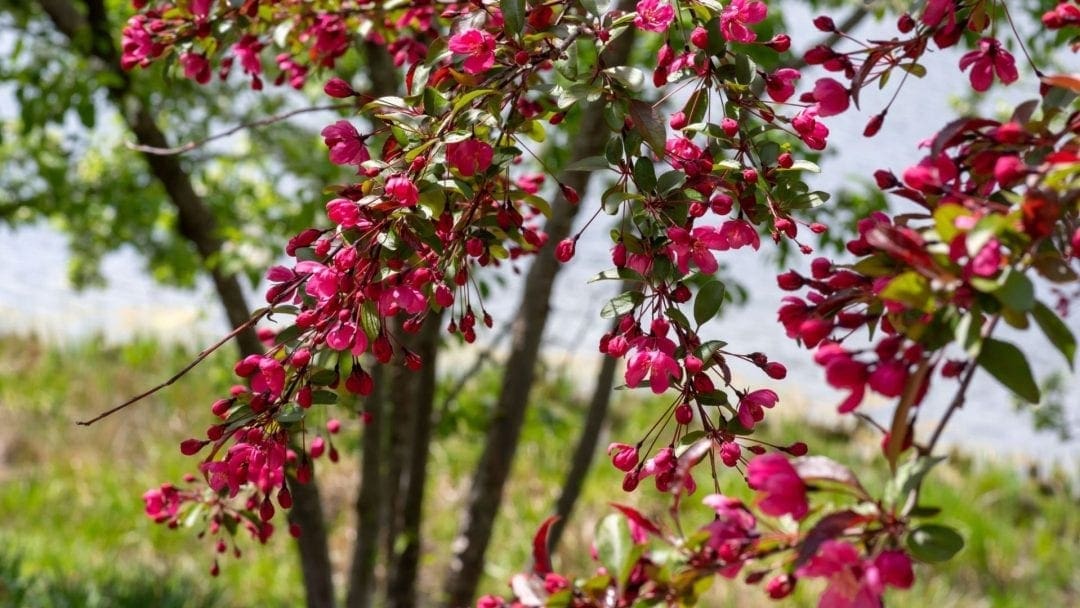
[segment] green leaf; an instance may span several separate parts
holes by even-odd
[[[369,340],[374,340],[379,336],[381,329],[381,320],[374,302],[369,300],[364,302],[361,308],[360,320],[363,329]]]
[[[525,0],[500,0],[500,5],[504,19],[504,30],[509,37],[513,38],[519,36],[522,32],[524,28],[525,16]]]
[[[1004,386],[1030,403],[1038,403],[1040,399],[1040,391],[1035,381],[1029,364],[1022,351],[1013,344],[991,338],[987,338],[977,359],[977,363]]]
[[[590,283],[606,280],[626,280],[639,282],[643,281],[643,277],[634,270],[627,268],[613,268],[602,271],[587,281]]]
[[[665,152],[666,136],[666,124],[652,104],[638,100],[631,100],[629,106],[629,113],[634,123],[634,127],[658,156],[663,157]]]
[[[595,545],[599,560],[614,577],[617,581],[621,581],[625,562],[630,552],[631,544],[629,536],[629,527],[622,515],[613,513],[603,518],[597,528],[595,535]]]
[[[694,318],[699,326],[710,320],[716,316],[722,305],[726,291],[726,285],[720,281],[714,280],[705,284],[699,291],[694,303]]]
[[[675,190],[680,187],[685,183],[687,176],[683,171],[673,170],[662,174],[657,180],[656,188],[659,193],[666,194]]]
[[[625,86],[630,92],[639,92],[644,89],[646,78],[644,72],[637,68],[629,66],[616,66],[603,71]]]
[[[925,475],[935,466],[947,458],[943,456],[917,456],[901,464],[897,469],[893,478],[887,483],[884,494],[885,503],[908,511],[914,503],[908,505],[910,499],[919,488]]]
[[[907,547],[916,558],[926,562],[940,562],[947,561],[963,548],[964,540],[957,531],[947,526],[935,524],[926,524],[911,531],[907,539]]]
[[[1035,297],[1034,286],[1030,279],[1023,273],[1010,267],[1006,272],[1000,285],[993,292],[996,298],[1004,304],[1018,311],[1026,312],[1032,310],[1035,304]]]
[[[654,166],[652,160],[643,156],[638,158],[633,167],[633,176],[636,184],[641,192],[649,192],[653,191],[657,183]]]
[[[328,390],[315,390],[312,394],[312,404],[321,404],[328,405],[337,403],[338,399],[338,395],[336,392]]]
[[[1076,338],[1069,328],[1054,311],[1041,302],[1036,301],[1031,312],[1034,319],[1040,328],[1050,341],[1065,358],[1071,367],[1074,365],[1074,360],[1077,344]]]
[[[573,172],[587,172],[608,170],[612,167],[605,156],[589,156],[578,160],[565,167],[564,171]]]
[[[898,301],[913,308],[925,311],[929,303],[931,294],[929,281],[917,272],[907,271],[892,279],[879,295],[882,299]]]
[[[644,300],[644,296],[641,292],[635,291],[628,291],[617,296],[604,305],[601,311],[601,317],[605,319],[611,319],[629,313],[639,304]]]

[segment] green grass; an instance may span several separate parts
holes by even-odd
[[[209,423],[208,405],[231,385],[231,355],[214,356],[190,375],[141,404],[87,429],[73,424],[163,380],[187,361],[191,353],[145,341],[114,348],[92,341],[65,348],[48,348],[29,340],[0,337],[0,518],[0,606],[294,606],[303,603],[297,564],[287,535],[279,534],[265,547],[242,541],[242,559],[224,558],[219,578],[208,576],[213,548],[187,530],[168,530],[149,521],[142,513],[141,493],[163,481],[178,481],[195,463],[179,454],[177,444]],[[1075,492],[1060,476],[1049,481],[1029,478],[1009,463],[972,463],[958,456],[933,472],[923,502],[943,507],[942,521],[963,532],[968,546],[950,563],[938,568],[919,567],[916,590],[890,596],[890,606],[1063,606],[1080,604],[1080,520]],[[529,565],[530,538],[554,503],[584,408],[572,385],[554,368],[536,390],[505,504],[495,531],[483,590],[504,594],[508,577]],[[440,420],[428,492],[421,597],[434,597],[446,570],[450,544],[480,445],[484,416],[496,398],[497,374],[480,374]],[[646,489],[629,496],[619,490],[621,475],[606,463],[593,469],[555,561],[567,572],[585,573],[593,567],[587,556],[594,524],[609,511],[608,502],[624,502],[661,517],[667,505]],[[342,462],[319,470],[333,532],[331,546],[338,580],[343,580],[351,550],[348,539],[356,481],[356,457],[343,455]],[[877,457],[873,439],[867,432],[829,432],[794,416],[779,416],[768,432],[776,438],[807,440],[813,450],[856,464]],[[632,441],[664,405],[618,394],[613,405],[609,436]],[[708,605],[765,605],[760,588],[718,581]],[[746,495],[741,480],[731,473],[720,479],[723,491]],[[705,521],[705,511],[691,500],[684,522]],[[796,605],[813,605],[813,584],[799,592]],[[344,427],[355,434],[360,424],[353,419]],[[872,491],[882,479],[868,481]]]

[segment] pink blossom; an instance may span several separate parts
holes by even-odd
[[[868,378],[868,384],[871,389],[887,397],[898,397],[903,393],[908,377],[908,364],[896,359],[880,362]]]
[[[777,102],[785,102],[793,95],[795,90],[794,82],[802,77],[799,71],[792,68],[780,68],[771,75],[766,77],[766,91],[773,100]]]
[[[850,98],[848,90],[839,82],[831,78],[820,78],[815,85],[812,95],[817,104],[818,116],[827,117],[837,115],[847,110],[849,106]]]
[[[214,0],[191,0],[190,5],[189,4],[191,12],[197,19],[205,20],[209,16]]]
[[[942,154],[935,157],[925,157],[916,165],[905,170],[903,174],[903,181],[910,188],[928,193],[937,191],[956,178],[958,174],[956,166],[946,155]]]
[[[774,516],[789,514],[797,520],[805,517],[809,509],[806,494],[806,486],[786,457],[777,453],[769,453],[754,457],[747,465],[747,477],[750,487],[758,492],[758,504],[763,513]]]
[[[407,207],[415,206],[418,203],[419,193],[417,186],[405,175],[396,175],[387,179],[385,187],[385,193],[401,205]]]
[[[718,573],[729,578],[736,576],[745,560],[744,553],[755,546],[759,535],[756,529],[756,520],[740,500],[719,494],[713,494],[703,498],[703,503],[715,511],[717,517],[704,528],[710,535],[707,543],[727,565],[719,569]]]
[[[495,57],[495,41],[493,36],[487,32],[475,29],[469,29],[451,36],[448,42],[448,47],[453,53],[468,55],[463,64],[465,72],[471,74],[478,74],[486,71],[494,65]]]
[[[729,220],[723,224],[720,230],[720,237],[733,249],[738,249],[747,246],[751,246],[754,250],[758,250],[760,246],[760,237],[757,231],[752,224],[745,220]]]
[[[475,139],[469,139],[463,141],[448,144],[446,153],[448,163],[455,168],[465,177],[470,177],[486,170],[491,164],[493,157],[493,148],[485,142]]]
[[[143,494],[146,515],[159,524],[176,518],[181,501],[180,494],[177,488],[171,484],[163,484],[158,488],[149,490]]]
[[[245,73],[256,76],[262,73],[262,66],[259,54],[264,46],[255,36],[246,33],[237,43],[233,45],[233,53],[240,61],[241,66]]]
[[[349,121],[341,120],[326,127],[321,131],[325,144],[330,149],[329,156],[331,162],[338,165],[358,165],[370,159],[369,153],[364,143],[364,139]]]
[[[613,443],[609,445],[607,452],[612,459],[613,465],[618,469],[625,472],[632,470],[638,464],[639,458],[639,452],[637,448],[628,444],[620,443]]]
[[[382,316],[392,316],[402,311],[410,315],[421,313],[427,306],[427,300],[419,290],[409,285],[400,285],[384,288],[379,299],[379,311]]]
[[[775,406],[778,401],[778,396],[774,391],[767,389],[759,389],[748,393],[740,400],[738,410],[738,417],[741,424],[748,429],[753,429],[756,423],[761,421],[765,417],[762,408],[771,408]]]
[[[823,150],[826,146],[826,139],[829,134],[828,128],[823,124],[816,120],[817,116],[817,107],[815,106],[796,115],[792,120],[792,125],[800,137],[811,149],[818,150]]]
[[[253,391],[258,393],[269,392],[272,397],[278,397],[283,392],[286,376],[284,368],[280,362],[275,359],[267,357],[262,357],[259,363],[259,371],[251,379],[251,386]]]
[[[211,71],[210,64],[206,57],[201,54],[188,52],[181,55],[180,60],[186,78],[193,80],[200,84],[205,84],[209,82],[211,78]]]
[[[753,42],[756,38],[756,33],[745,26],[763,21],[768,13],[765,3],[755,0],[732,0],[730,4],[724,9],[720,17],[721,31],[727,41],[747,43]]]
[[[635,26],[642,30],[660,33],[666,32],[675,17],[675,10],[669,3],[663,0],[640,0],[636,6]]]
[[[651,391],[656,394],[661,394],[669,388],[672,378],[679,380],[682,376],[682,370],[672,355],[661,350],[647,349],[635,349],[634,353],[629,357],[625,374],[626,385],[632,388],[637,387],[644,378],[648,375]]]
[[[689,273],[689,264],[691,260],[704,274],[714,274],[718,269],[718,263],[710,250],[724,251],[730,247],[717,228],[709,226],[695,227],[692,232],[680,227],[672,227],[667,230],[667,234],[671,241],[667,250],[669,255],[683,274]]]
[[[962,71],[971,68],[969,76],[973,89],[980,92],[986,91],[991,86],[995,73],[1002,83],[1007,85],[1018,80],[1018,74],[1013,56],[1001,46],[999,41],[993,38],[983,38],[979,43],[979,49],[968,52],[960,59],[959,66]]]
[[[795,573],[800,577],[813,578],[820,577],[828,579],[828,584],[819,601],[819,608],[875,608],[881,605],[881,598],[886,586],[909,589],[914,579],[910,560],[904,552],[895,550],[885,551],[873,560],[863,560],[856,547],[844,541],[828,540],[823,543],[815,556]]]
[[[928,0],[926,4],[926,8],[922,16],[923,23],[931,27],[936,26],[946,19],[950,21],[954,19],[955,4],[953,0]]]
[[[361,220],[359,208],[355,202],[348,199],[338,198],[328,202],[326,206],[327,215],[330,220],[344,228],[350,228],[356,226]]]
[[[970,261],[970,270],[975,276],[984,277],[991,277],[997,274],[1001,268],[1004,258],[1001,249],[1001,243],[996,239],[990,239]]]

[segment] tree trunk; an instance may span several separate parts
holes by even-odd
[[[401,517],[396,529],[401,541],[390,558],[389,577],[386,593],[386,605],[392,608],[413,608],[416,604],[416,585],[422,541],[421,528],[427,471],[433,427],[434,406],[437,381],[436,367],[442,315],[428,316],[419,333],[409,339],[410,346],[423,360],[424,366],[414,377],[409,403],[413,409],[410,433],[407,439],[408,451],[399,490]]]
[[[154,120],[147,102],[132,92],[130,77],[119,67],[117,50],[107,18],[107,10],[102,0],[87,0],[85,17],[69,0],[38,0],[59,31],[69,39],[73,48],[101,61],[119,78],[109,89],[109,97],[120,112],[140,145],[168,148],[167,139]],[[193,188],[190,177],[176,157],[144,154],[152,173],[162,184],[177,213],[180,233],[193,244],[210,275],[230,323],[235,327],[249,321],[250,312],[237,277],[222,271],[216,262],[222,251],[222,241],[217,235],[216,221],[211,210]],[[314,480],[308,484],[290,484],[295,508],[289,518],[304,530],[297,542],[300,554],[309,608],[326,608],[334,605],[330,562],[326,539],[326,529],[317,487]],[[254,330],[250,328],[237,335],[238,348],[244,355],[264,352]],[[89,47],[81,33],[89,29]]]
[[[570,205],[560,193],[552,206],[552,213],[544,228],[550,239],[535,257],[525,279],[521,303],[512,328],[512,340],[499,395],[486,434],[483,451],[475,471],[468,504],[463,515],[458,538],[454,542],[455,552],[445,584],[446,606],[459,608],[470,605],[483,572],[484,558],[506,482],[518,444],[534,377],[541,340],[550,310],[550,295],[560,265],[554,256],[555,245],[570,234],[578,206]],[[603,126],[603,103],[594,103],[585,109],[580,123],[586,128],[575,141],[570,162],[600,154],[607,142],[609,134]],[[625,65],[635,33],[632,27],[607,50],[602,58],[607,66]],[[584,172],[570,172],[560,176],[560,182],[577,190],[584,197],[591,174]]]
[[[580,436],[554,512],[558,518],[551,527],[548,534],[548,544],[549,554],[553,554],[558,546],[561,536],[572,513],[592,464],[595,454],[597,445],[607,417],[617,364],[617,358],[603,355],[600,369]],[[618,326],[617,320],[613,325],[613,332]]]
[[[365,402],[370,419],[365,427],[361,455],[361,473],[360,486],[355,508],[357,532],[354,544],[346,604],[347,608],[371,608],[376,585],[375,568],[378,558],[378,548],[384,504],[380,496],[382,473],[381,455],[383,451],[382,437],[388,405],[386,397],[388,389],[384,382],[384,367],[376,364],[372,371],[375,389],[373,395]]]

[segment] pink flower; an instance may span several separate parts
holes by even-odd
[[[949,182],[955,179],[959,175],[956,166],[945,154],[934,157],[925,157],[916,165],[905,170],[903,174],[903,180],[907,186],[913,189],[928,193],[940,190]]]
[[[254,76],[261,74],[262,70],[262,66],[259,54],[262,50],[264,46],[257,37],[246,33],[233,47],[233,53],[239,59],[244,72]]]
[[[724,251],[730,248],[718,229],[713,227],[705,226],[694,228],[692,232],[680,227],[669,228],[667,233],[672,242],[668,245],[668,254],[682,273],[689,273],[689,264],[691,260],[704,274],[714,274],[718,269],[718,263],[710,250]]]
[[[720,230],[720,237],[733,249],[738,249],[745,246],[751,246],[754,250],[758,250],[760,246],[760,237],[757,231],[752,224],[745,220],[729,220],[723,224]]]
[[[660,33],[666,32],[675,17],[675,10],[670,4],[662,0],[640,0],[636,6],[635,26],[642,30]]]
[[[331,162],[338,165],[358,165],[370,159],[370,155],[364,143],[364,139],[350,122],[342,119],[326,127],[321,131],[325,144],[330,149],[329,156]]]
[[[869,376],[868,384],[871,389],[887,397],[898,397],[902,394],[908,379],[908,365],[898,359],[880,362]]]
[[[719,557],[729,565],[720,568],[718,573],[729,578],[735,577],[746,559],[744,553],[755,546],[759,534],[756,530],[756,520],[740,500],[719,494],[712,494],[703,498],[703,503],[715,511],[717,518],[704,528],[711,534],[707,544],[716,551]]]
[[[964,54],[959,63],[960,70],[965,70],[971,67],[969,77],[973,89],[980,92],[986,91],[992,83],[995,72],[1002,83],[1007,85],[1019,79],[1013,56],[1006,50],[1002,48],[999,42],[993,38],[983,38],[979,43],[979,49]]]
[[[758,504],[763,513],[774,516],[789,514],[797,520],[805,517],[809,509],[806,494],[806,486],[786,457],[777,453],[769,453],[754,457],[747,465],[747,478],[750,487],[759,493]]]
[[[766,84],[766,91],[773,100],[777,102],[785,102],[793,95],[795,90],[794,81],[800,79],[801,75],[797,70],[790,68],[782,68],[765,78]]]
[[[756,38],[756,33],[745,26],[760,22],[765,19],[767,12],[766,4],[756,0],[733,0],[723,11],[720,18],[721,30],[724,37],[729,41],[747,43],[753,42]]]
[[[427,306],[427,300],[419,290],[409,285],[400,285],[384,288],[379,299],[379,311],[381,316],[392,316],[402,311],[412,315],[422,312]]]
[[[760,389],[748,393],[739,401],[738,417],[741,424],[748,429],[753,429],[756,423],[761,421],[765,417],[762,408],[771,408],[775,406],[778,401],[778,396],[774,391],[767,389]]]
[[[211,71],[210,64],[206,57],[201,54],[195,53],[185,53],[181,55],[180,60],[186,78],[193,80],[200,84],[205,84],[209,82],[211,77]]]
[[[910,559],[901,551],[893,550],[885,551],[873,560],[863,560],[855,546],[843,541],[829,540],[822,544],[817,554],[796,572],[798,576],[807,578],[822,577],[828,579],[828,584],[819,601],[819,608],[874,608],[880,606],[885,587],[909,588],[914,580]]]
[[[491,164],[493,157],[493,148],[485,142],[475,139],[467,140],[448,144],[446,153],[448,163],[455,168],[465,177],[470,177],[487,169]]]
[[[159,523],[175,519],[178,513],[181,500],[178,489],[171,484],[162,484],[160,488],[148,490],[143,496],[146,515]]]
[[[385,193],[396,201],[401,205],[407,207],[415,206],[418,201],[419,192],[417,187],[406,175],[396,175],[387,179],[385,186]]]
[[[451,36],[448,42],[448,47],[453,53],[468,55],[463,64],[465,72],[471,74],[478,74],[486,71],[494,65],[495,57],[495,41],[493,36],[485,31],[474,29],[469,29]]]
[[[813,107],[800,113],[792,119],[792,125],[793,127],[807,146],[815,150],[823,150],[826,146],[826,139],[829,134],[828,128],[823,124],[816,120],[817,116],[817,108]]]
[[[359,208],[355,202],[348,199],[339,198],[329,201],[326,206],[327,215],[330,220],[344,228],[350,228],[359,224],[361,219]]]
[[[831,78],[823,78],[818,80],[812,93],[813,98],[817,102],[818,116],[825,117],[837,115],[848,109],[850,98],[848,90],[839,82]]]
[[[625,374],[626,385],[632,388],[637,387],[644,378],[648,375],[651,389],[656,394],[660,394],[666,391],[670,386],[671,378],[682,379],[682,370],[672,355],[661,350],[647,349],[635,349],[634,354],[629,357]]]
[[[209,15],[214,0],[192,0],[190,3],[190,9],[193,15],[198,19],[205,20]]]
[[[928,0],[922,18],[923,23],[931,27],[936,26],[947,18],[951,21],[954,17],[955,5],[954,0]]]
[[[275,359],[264,357],[259,361],[259,371],[251,379],[251,387],[253,391],[258,393],[269,392],[272,397],[279,397],[284,389],[286,375],[284,368],[280,362]]]

